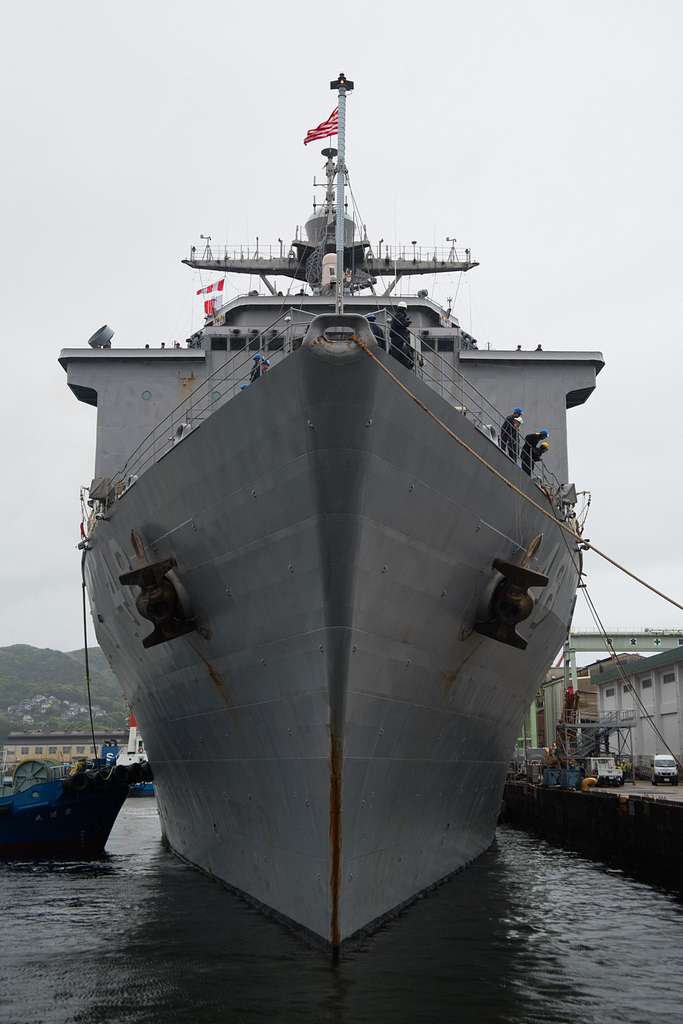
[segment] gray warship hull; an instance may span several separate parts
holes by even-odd
[[[303,347],[205,420],[135,481],[92,532],[86,567],[96,633],[138,717],[154,771],[163,830],[171,847],[186,860],[335,946],[476,858],[492,841],[508,762],[522,715],[568,630],[577,584],[575,556],[556,526],[484,469],[361,352],[341,364]],[[141,645],[151,626],[139,617],[131,588],[121,587],[118,577],[136,565],[131,533],[136,530],[150,559],[174,558],[199,630],[148,650]],[[472,631],[491,586],[493,558],[518,561],[537,534],[544,538],[530,567],[549,575],[547,589],[534,591],[535,609],[518,630],[529,642],[526,651],[509,647]],[[462,439],[537,501],[541,492],[471,422],[392,359],[392,370]]]

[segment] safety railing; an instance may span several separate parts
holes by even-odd
[[[301,340],[306,325],[288,322],[273,338],[273,329],[291,314],[286,308],[277,318],[258,334],[249,338],[248,347],[234,354],[215,370],[153,428],[131,453],[123,467],[115,474],[110,494],[115,499],[121,496],[149,466],[157,462],[213,413],[248,385],[255,352],[259,351],[274,366],[291,353],[294,343]],[[465,376],[436,352],[422,343],[423,357],[417,356],[415,368],[417,376],[471,422],[494,446],[499,447],[504,416]],[[531,469],[531,477],[553,497],[560,491],[560,481],[545,465],[538,461]],[[520,456],[515,461],[508,453],[508,458],[520,465]],[[415,341],[421,340],[409,332]]]
[[[400,261],[431,261],[435,263],[469,263],[473,262],[470,248],[457,248],[453,245],[449,247],[428,246],[413,242],[384,243],[381,239],[376,245],[371,243],[367,257],[377,260]]]
[[[290,314],[285,309],[267,328],[249,339],[248,347],[236,353],[212,373],[154,427],[130,454],[125,464],[115,475],[112,482],[113,498],[119,498],[150,465],[155,463],[214,412],[248,385],[256,351],[273,366],[291,352],[294,341],[300,336],[302,328],[288,324],[277,334],[277,348],[273,346],[272,330]]]
[[[189,260],[197,260],[238,262],[243,261],[286,259],[297,260],[297,255],[293,246],[304,239],[295,239],[293,243],[286,243],[279,239],[275,242],[264,242],[257,238],[252,242],[218,245],[205,241],[190,248]],[[411,242],[386,243],[382,239],[374,244],[367,239],[356,239],[355,245],[365,244],[368,248],[366,258],[378,261],[413,261],[418,262],[431,261],[438,264],[452,263],[457,264],[473,262],[470,248],[429,246]]]
[[[460,371],[422,341],[422,365],[416,364],[416,371],[419,377],[472,422],[479,431],[496,446],[502,448],[501,441],[505,417]],[[531,466],[529,476],[537,482],[541,482],[550,493],[556,495],[562,486],[555,474],[539,460]],[[518,436],[516,445],[517,457],[513,459],[508,449],[505,453],[510,460],[521,467],[521,452],[524,438]],[[417,340],[417,336],[411,336]]]
[[[281,259],[291,259],[294,263],[298,257],[290,244],[279,241],[275,242],[262,242],[257,238],[255,242],[220,245],[206,244],[191,246],[189,260],[226,261],[227,262]]]
[[[617,727],[622,722],[633,721],[636,717],[636,711],[634,707],[624,709],[600,712],[596,723],[596,727],[601,728]]]

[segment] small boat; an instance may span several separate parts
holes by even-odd
[[[99,760],[73,768],[67,764],[36,760],[25,760],[16,765],[12,774],[3,776],[0,788],[0,859],[89,859],[102,854],[115,820],[128,793],[131,776],[127,768],[108,765]]]
[[[131,780],[129,795],[138,797],[143,796],[155,796],[155,790],[151,767],[148,762],[143,740],[139,732],[135,715],[131,712],[129,716],[129,733],[127,746],[124,750],[116,744],[110,743],[103,746],[101,754],[106,763],[124,767],[128,769]]]

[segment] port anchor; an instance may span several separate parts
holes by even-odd
[[[153,623],[154,631],[142,640],[143,647],[148,648],[168,641],[193,631],[196,627],[194,619],[190,616],[187,595],[174,570],[177,563],[172,557],[158,562],[148,564],[119,576],[119,582],[124,586],[136,586],[142,588],[136,598],[136,607],[142,617]]]
[[[478,621],[474,627],[475,631],[499,642],[523,650],[527,649],[527,642],[515,630],[516,625],[528,618],[533,610],[535,603],[533,597],[527,592],[530,587],[545,588],[549,581],[548,577],[519,565],[496,558],[493,562],[493,568],[503,577],[495,584],[488,606],[488,618]]]

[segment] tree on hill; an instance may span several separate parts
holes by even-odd
[[[42,649],[23,644],[0,648],[0,714],[7,714],[7,708],[30,700],[40,694],[80,705],[87,704],[83,651],[64,652],[50,649]],[[100,648],[89,649],[92,699],[94,704],[106,713],[102,725],[119,727],[126,722],[127,706],[119,685]],[[73,728],[73,719],[63,717],[58,706],[50,708],[49,715],[59,719],[63,728]]]

